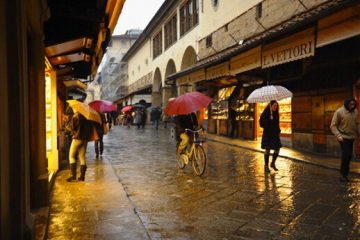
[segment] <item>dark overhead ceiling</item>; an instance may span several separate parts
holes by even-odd
[[[47,0],[50,11],[50,18],[44,23],[45,45],[45,49],[46,55],[53,67],[57,70],[64,68],[73,70],[65,76],[67,77],[85,79],[91,74],[92,66],[93,62],[99,63],[99,59],[95,59],[96,57],[95,49],[99,32],[105,27],[106,39],[102,45],[104,51],[110,39],[110,31],[104,26],[108,26],[108,17],[106,14],[106,8],[107,0]],[[65,44],[68,50],[64,52],[64,48]]]

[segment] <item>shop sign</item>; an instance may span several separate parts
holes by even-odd
[[[287,38],[281,40],[277,42],[267,45],[263,48],[262,57],[262,68],[265,68],[278,65],[297,60],[312,56],[314,55],[315,43],[315,38],[313,32],[313,28],[293,35]]]
[[[176,80],[176,84],[177,86],[186,85],[192,84],[200,81],[205,80],[205,69],[201,69],[181,77]]]
[[[199,70],[198,70],[190,74],[189,79],[191,83],[195,83],[200,81],[205,80],[205,69],[201,69]]]
[[[209,80],[222,77],[225,76],[229,76],[230,74],[229,65],[229,61],[222,63],[215,66],[211,67],[206,70],[206,80]]]
[[[230,70],[232,75],[238,74],[242,72],[248,71],[256,68],[261,67],[261,47],[257,47],[253,49],[252,49],[232,58],[230,61]]]
[[[189,76],[187,75],[185,76],[183,76],[177,79],[176,81],[176,85],[179,86],[184,85],[188,85],[190,82]]]

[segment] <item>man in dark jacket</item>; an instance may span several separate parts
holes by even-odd
[[[161,115],[161,109],[158,107],[154,107],[151,111],[150,116],[151,120],[155,126],[156,130],[158,130],[159,123]]]
[[[358,112],[356,108],[357,104],[356,100],[353,98],[349,98],[344,101],[344,105],[335,111],[331,123],[330,128],[332,132],[336,137],[341,147],[342,153],[340,172],[340,182],[349,182],[348,176],[350,163],[353,153],[353,145],[354,141],[359,134],[357,118]]]

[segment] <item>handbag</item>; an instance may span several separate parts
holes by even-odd
[[[88,140],[90,142],[91,141],[95,141],[99,139],[99,137],[95,127],[92,127],[92,132]]]
[[[103,133],[104,135],[108,133],[108,127],[106,123],[104,123],[103,126]]]

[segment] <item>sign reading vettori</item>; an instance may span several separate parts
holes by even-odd
[[[293,61],[304,58],[314,55],[314,40],[310,38],[305,39],[296,41],[296,42],[284,44],[269,50],[262,52],[262,68],[265,68],[281,64],[288,62]]]

